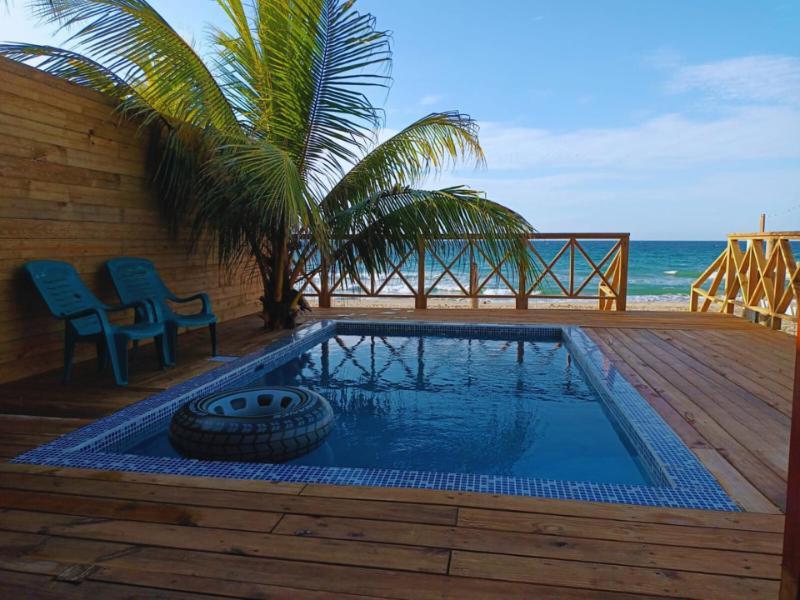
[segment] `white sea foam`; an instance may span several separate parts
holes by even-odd
[[[678,271],[674,270],[666,270],[668,271],[663,271],[663,274],[670,275],[676,275]]]
[[[687,294],[665,294],[661,295],[628,295],[628,301],[649,302],[688,302],[690,296]]]

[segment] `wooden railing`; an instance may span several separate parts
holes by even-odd
[[[737,307],[773,329],[781,329],[783,319],[797,322],[797,310],[800,288],[800,272],[791,243],[800,241],[800,232],[760,232],[729,235],[725,249],[694,283],[691,290],[690,310],[694,312],[706,312],[719,306],[719,312],[734,314]]]
[[[353,278],[347,278],[336,266],[309,260],[315,266],[303,273],[300,288],[306,296],[318,296],[320,307],[330,307],[332,298],[414,298],[416,308],[425,309],[430,298],[466,298],[477,309],[479,299],[486,298],[515,300],[516,309],[527,309],[529,299],[568,299],[597,300],[600,310],[626,310],[629,245],[629,234],[573,233],[535,233],[525,239],[534,266],[533,270],[524,269],[509,254],[499,261],[493,261],[479,238],[447,240],[446,244],[421,241],[404,255],[397,257],[388,273],[380,274],[364,272]]]

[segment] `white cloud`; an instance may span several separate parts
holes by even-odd
[[[696,90],[725,102],[716,102],[713,113],[705,111],[702,117],[691,117],[677,112],[643,117],[637,124],[624,127],[576,129],[564,132],[492,122],[482,123],[481,140],[486,152],[488,167],[494,171],[544,171],[550,169],[572,170],[576,169],[653,170],[676,169],[738,162],[800,159],[800,59],[779,56],[752,56],[696,65],[663,67],[669,71],[667,89],[674,93]]]
[[[442,96],[433,94],[429,95],[424,95],[417,103],[421,106],[430,106],[438,103],[442,100]]]
[[[509,126],[499,123],[483,123],[481,129],[481,140],[486,153],[488,166],[493,170],[515,170],[565,168],[663,169],[729,161],[800,159],[800,110],[788,107],[744,107],[712,120],[694,120],[679,114],[662,115],[630,127],[578,130],[562,133],[541,129]]]
[[[482,123],[480,138],[487,156],[488,170],[481,173],[463,171],[442,176],[436,185],[465,184],[480,190],[526,216],[539,230],[608,231],[630,231],[639,239],[723,239],[727,231],[755,229],[759,212],[768,212],[771,229],[800,229],[800,211],[786,211],[800,203],[800,60],[788,57],[755,56],[690,66],[680,64],[675,56],[664,52],[659,64],[667,82],[665,90],[673,94],[697,91],[711,101],[701,113],[675,110],[659,114],[644,110],[634,124],[620,127],[586,128],[561,131],[496,122]]]
[[[723,239],[728,232],[756,230],[759,212],[768,212],[768,227],[777,230],[794,230],[800,228],[800,212],[786,212],[785,207],[800,205],[800,171],[794,168],[743,170],[722,168],[679,173],[667,178],[649,173],[624,173],[609,171],[575,172],[559,175],[531,176],[497,179],[486,176],[491,173],[474,173],[470,176],[449,175],[436,182],[437,186],[464,184],[485,191],[490,198],[501,202],[524,215],[540,231],[629,231],[638,239]]]
[[[667,84],[667,90],[674,93],[698,91],[714,98],[725,101],[787,103],[795,104],[800,103],[800,60],[794,57],[782,56],[756,55],[696,65],[678,67]]]

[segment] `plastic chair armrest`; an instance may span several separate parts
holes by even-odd
[[[202,314],[211,314],[211,305],[210,300],[207,294],[203,292],[185,297],[179,297],[173,294],[169,295],[168,299],[177,303],[186,303],[198,300],[202,301]]]

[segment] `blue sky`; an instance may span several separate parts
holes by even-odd
[[[377,16],[379,27],[394,32],[393,89],[379,100],[386,108],[388,130],[397,129],[430,111],[458,109],[478,119],[488,167],[479,171],[464,168],[441,176],[430,185],[468,184],[519,211],[541,231],[630,231],[635,239],[721,239],[726,232],[755,230],[760,212],[766,212],[769,229],[800,229],[800,2],[783,0],[558,1],[504,0],[360,0],[356,6]],[[221,13],[211,0],[152,0],[178,31],[202,44],[207,22],[221,22]],[[7,14],[0,13],[0,40],[57,43],[60,39],[28,16],[24,1],[17,0]]]

